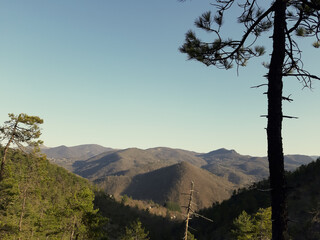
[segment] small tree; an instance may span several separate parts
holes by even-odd
[[[250,215],[248,215],[244,210],[234,221],[233,223],[235,228],[232,232],[236,240],[248,240],[253,239],[253,232],[254,226]]]
[[[7,116],[9,116],[10,120],[6,121],[0,129],[0,141],[8,141],[4,145],[1,161],[0,172],[0,182],[3,178],[5,165],[8,151],[11,144],[15,144],[21,148],[24,144],[35,147],[43,143],[41,140],[33,141],[39,138],[41,134],[39,124],[43,124],[43,120],[37,116],[30,116],[24,113],[17,115],[11,113]]]
[[[146,231],[145,230],[142,225],[142,224],[138,218],[135,222],[131,223],[129,227],[126,227],[126,231],[124,236],[121,237],[121,240],[149,240],[150,238],[148,237],[149,233],[150,232]]]

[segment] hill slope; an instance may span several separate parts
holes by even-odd
[[[10,150],[9,154],[9,158],[5,167],[5,176],[0,182],[0,239],[73,239],[73,236],[78,235],[78,239],[100,239],[91,231],[93,226],[98,227],[96,220],[101,221],[93,208],[94,193],[91,186],[88,181],[77,176],[56,165],[50,164],[46,158],[40,158],[25,154],[17,150]],[[0,158],[2,151],[0,148]]]
[[[79,161],[74,164],[75,172],[80,175],[89,179],[94,180],[108,176],[117,176],[121,175],[132,176],[168,166],[180,162],[185,161],[191,163],[196,166],[202,166],[206,164],[206,161],[196,156],[197,154],[193,152],[178,149],[160,148],[155,148],[144,150],[132,148],[122,150],[104,153],[84,161]]]
[[[218,149],[218,150],[210,152],[209,153],[200,155],[208,164],[202,167],[217,175],[225,178],[232,182],[241,186],[246,185],[250,185],[254,182],[256,182],[265,178],[268,178],[269,174],[269,170],[267,157],[255,157],[244,155],[239,155],[235,150]],[[309,163],[313,161],[311,157],[303,155],[287,155],[284,157],[285,167],[286,171],[292,171],[301,165]]]
[[[185,150],[165,148],[153,148],[145,150],[134,148],[129,149],[109,151],[83,161],[78,161],[73,164],[74,172],[93,181],[96,181],[107,176],[121,176],[132,177],[138,174],[144,173],[185,161],[202,168],[239,186],[250,185],[251,183],[268,177],[269,173],[268,166],[268,162],[266,157],[254,157],[241,155],[233,150],[219,149],[205,154],[201,154]],[[300,155],[289,155],[285,157],[285,169],[291,171],[303,164],[313,161],[311,157]]]
[[[194,207],[197,209],[211,206],[213,202],[225,200],[230,196],[234,186],[229,182],[202,169],[185,162],[182,162],[177,164],[133,177],[132,181],[126,189],[124,189],[123,193],[136,199],[146,200],[150,199],[160,204],[163,204],[169,201],[179,203],[180,206],[186,206],[188,202],[188,196],[184,195],[189,193],[191,181],[194,181],[196,193],[194,195],[194,201],[197,207]]]
[[[290,239],[297,240],[303,239],[308,240],[320,239],[319,223],[320,219],[319,215],[320,209],[319,198],[320,200],[320,191],[318,186],[320,185],[320,158],[316,161],[302,166],[295,171],[287,174],[288,190],[288,199],[289,229]],[[209,239],[223,240],[224,239],[233,239],[231,236],[232,223],[235,218],[239,216],[243,210],[250,214],[257,212],[259,208],[266,208],[270,206],[270,195],[269,191],[262,191],[269,188],[269,181],[263,181],[253,185],[248,189],[241,189],[229,199],[208,209],[202,210],[200,213],[213,220],[213,224],[196,218],[191,221],[191,226],[198,231],[196,233],[196,238],[200,240]]]

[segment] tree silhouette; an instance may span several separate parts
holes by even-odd
[[[260,0],[217,0],[212,5],[216,7],[216,14],[212,15],[210,11],[205,13],[195,21],[196,27],[215,35],[214,41],[210,42],[201,41],[192,30],[186,33],[185,43],[180,47],[180,51],[187,54],[189,59],[194,59],[203,63],[208,66],[212,65],[224,69],[231,69],[235,64],[237,68],[245,66],[250,58],[262,56],[265,52],[265,48],[256,44],[256,40],[264,33],[273,29],[273,34],[269,41],[273,42],[270,63],[263,63],[269,69],[266,75],[267,83],[259,86],[268,86],[267,95],[268,100],[267,129],[268,155],[270,178],[272,214],[272,236],[274,240],[288,239],[287,226],[286,183],[284,175],[284,163],[282,139],[282,118],[294,118],[282,114],[282,100],[293,101],[290,97],[284,97],[282,92],[283,88],[283,77],[296,77],[306,87],[311,87],[313,79],[320,80],[320,78],[305,71],[301,57],[301,51],[296,40],[297,37],[313,37],[315,40],[313,45],[316,49],[320,47],[319,33],[320,29],[320,0],[276,0],[268,2]],[[223,38],[221,31],[226,11],[233,7],[239,7],[242,13],[238,17],[238,23],[244,26],[245,32],[239,39]]]

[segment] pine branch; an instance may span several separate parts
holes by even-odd
[[[315,75],[304,73],[292,74],[294,73],[286,73],[284,74],[283,75],[283,76],[287,76],[291,77],[289,76],[296,77],[305,77],[314,79],[319,80],[320,80],[320,77],[319,77]]]

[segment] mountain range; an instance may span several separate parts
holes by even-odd
[[[230,197],[234,189],[250,185],[255,182],[268,177],[268,162],[266,157],[255,157],[239,154],[234,150],[220,149],[206,153],[200,153],[179,149],[174,149],[162,147],[152,148],[144,150],[136,148],[122,149],[121,150],[108,148],[97,145],[81,145],[73,147],[62,146],[54,148],[45,148],[41,151],[52,161],[81,176],[86,178],[102,187],[108,193],[117,196],[125,194],[135,199],[150,200],[162,204],[169,201],[175,202],[183,206],[187,198],[184,194],[190,192],[190,182],[194,181],[196,193],[195,198],[198,208],[210,207],[213,202],[219,202]],[[291,171],[304,164],[311,162],[313,158],[303,155],[286,155],[285,160],[285,169]]]

